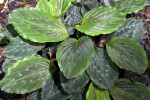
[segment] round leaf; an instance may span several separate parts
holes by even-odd
[[[104,7],[99,7],[92,10],[88,12],[83,16],[82,23],[81,25],[76,25],[76,27],[75,28],[80,31],[83,32],[88,35],[94,36],[102,34],[108,34],[114,31],[122,25],[125,19],[124,15],[119,11],[114,8],[107,6],[102,6]]]
[[[147,68],[148,62],[145,50],[141,47],[139,43],[131,39],[127,38],[121,38],[115,37],[113,38],[112,38],[110,42],[106,45],[107,51],[112,61],[114,61],[120,68],[135,72],[139,73],[137,74],[143,74],[141,73],[145,72],[146,68]]]
[[[117,2],[114,6],[115,8],[122,12],[126,15],[127,14],[129,14],[133,12],[136,12],[143,9],[147,4],[148,2],[148,0],[121,0]]]
[[[114,85],[114,81],[118,79],[118,74],[116,66],[114,65],[106,52],[105,49],[96,47],[95,50],[95,55],[92,60],[89,67],[88,67],[87,71],[91,79],[95,84],[101,88],[107,89]]]
[[[110,100],[110,96],[109,95],[108,90],[103,90],[93,85],[95,84],[91,83],[87,92],[86,96],[86,100]]]
[[[80,75],[86,70],[90,63],[94,55],[94,46],[92,40],[88,37],[82,37],[78,40],[74,39],[68,39],[64,41],[60,44],[57,52],[56,57],[57,58],[60,70],[62,71],[66,78],[73,78],[78,76],[79,75]]]
[[[0,82],[1,90],[5,91],[9,93],[13,93],[22,94],[28,93],[36,90],[40,88],[41,88],[43,82],[50,74],[49,70],[50,72],[54,71],[54,65],[52,63],[50,64],[50,61],[47,59],[39,57],[28,57],[30,58],[25,58],[21,60],[19,60],[10,67],[7,71],[5,76]],[[49,67],[50,66],[50,69]]]
[[[137,83],[133,83],[126,79],[121,79],[117,81],[115,86],[114,87],[110,89],[110,92],[112,96],[114,99],[115,100],[149,100],[150,96],[149,93],[150,95],[150,87],[147,86],[143,84],[136,82]]]
[[[23,38],[28,39],[34,42],[38,42],[42,43],[47,42],[56,42],[61,41],[67,38],[68,37],[68,33],[64,25],[57,19],[47,12],[44,12],[44,11],[32,8],[20,8],[15,10],[14,10],[9,14],[9,18],[11,22],[14,26],[15,28],[18,32]]]

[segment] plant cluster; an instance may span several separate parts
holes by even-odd
[[[33,92],[28,96],[27,100],[39,100],[41,99],[46,100],[110,100],[110,94],[114,100],[149,100],[150,96],[150,88],[140,83],[133,83],[126,79],[119,79],[119,69],[123,69],[141,74],[144,73],[147,67],[148,63],[147,57],[144,49],[139,44],[144,37],[146,32],[146,27],[145,27],[142,19],[130,18],[126,18],[126,15],[143,9],[147,5],[147,0],[121,0],[114,2],[109,6],[105,6],[105,2],[94,0],[39,0],[35,8],[19,8],[12,11],[9,15],[10,24],[3,29],[1,43],[5,41],[6,42],[10,41],[3,51],[3,53],[7,58],[2,66],[4,72],[6,72],[5,76],[0,82],[0,86],[1,90],[11,93],[23,94]],[[106,35],[106,41],[103,45],[103,47],[99,47],[92,37],[101,37]],[[39,91],[32,92],[36,90]]]

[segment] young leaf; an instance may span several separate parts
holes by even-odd
[[[115,86],[114,87],[110,89],[110,92],[114,100],[149,100],[150,96],[149,93],[150,95],[150,87],[147,86],[143,84],[136,82],[137,83],[133,83],[126,79],[121,79],[117,81]]]
[[[40,9],[46,12],[50,13],[50,8],[51,10],[50,6],[51,8],[50,3],[48,0],[39,0],[36,6],[37,9]]]
[[[92,40],[88,37],[82,37],[78,40],[75,39],[71,38],[73,39],[68,39],[62,42],[59,47],[57,52],[56,57],[58,61],[58,64],[60,69],[63,73],[66,78],[72,78],[76,77],[80,75],[86,70],[90,63],[94,55],[94,46]]]
[[[89,68],[88,66],[87,72],[89,75],[91,79],[95,84],[101,88],[107,89],[114,85],[114,81],[118,79],[118,74],[116,66],[114,65],[106,52],[105,49],[96,47],[95,50],[95,54],[91,62]]]
[[[56,17],[60,17],[69,7],[71,3],[71,0],[50,0],[50,7],[51,5],[50,11],[52,15]]]
[[[123,38],[113,37],[110,42],[106,45],[107,51],[109,55],[113,62],[115,62],[120,68],[135,72],[138,72],[136,73],[141,74],[146,70],[148,63],[147,57],[145,51],[139,44],[139,43],[131,39],[127,38]]]
[[[1,90],[5,91],[9,93],[13,93],[22,94],[28,93],[36,90],[40,88],[41,88],[43,81],[51,74],[49,73],[55,70],[55,69],[53,64],[47,59],[39,57],[28,57],[30,58],[25,58],[21,60],[19,60],[8,69],[5,76],[0,82]]]
[[[84,71],[84,73],[77,77],[72,79],[67,79],[62,75],[64,74],[60,74],[61,87],[62,86],[64,90],[64,91],[68,93],[69,94],[75,94],[80,92],[84,90],[85,87],[90,80],[86,73]]]
[[[108,90],[103,90],[99,88],[96,87],[96,85],[95,87],[93,83],[91,83],[87,92],[86,96],[86,100],[110,100],[110,96],[109,95]]]
[[[45,44],[34,43],[30,41],[23,39],[19,38],[21,37],[17,37],[13,39],[10,44],[6,46],[3,52],[4,55],[8,58],[14,59],[15,60],[22,59],[26,57],[34,56],[36,53],[44,48]]]
[[[54,78],[51,76],[49,76],[43,83],[42,87],[42,91],[41,96],[42,100],[65,100],[69,97],[68,96],[60,87],[61,86],[57,86],[54,81]]]
[[[122,25],[125,19],[124,15],[119,11],[114,8],[107,6],[102,6],[104,7],[99,7],[91,10],[91,11],[88,12],[83,16],[82,23],[81,25],[76,25],[76,27],[75,28],[80,31],[83,32],[88,35],[94,36],[102,34],[108,34],[114,31]]]
[[[15,10],[14,10],[9,14],[9,18],[11,22],[14,26],[15,28],[18,32],[23,38],[28,39],[34,42],[38,42],[42,43],[49,42],[56,42],[61,41],[67,38],[68,37],[68,33],[64,25],[57,19],[47,12],[44,12],[44,11],[32,8],[20,8]]]
[[[124,15],[129,14],[133,12],[136,12],[143,9],[147,4],[148,2],[148,0],[121,0],[117,2],[114,6],[115,8],[124,13]]]
[[[122,37],[131,38],[136,41],[139,42],[141,42],[144,38],[147,31],[145,25],[144,27],[144,23],[142,19],[128,18],[130,19],[127,19],[123,25],[117,30],[115,35],[113,36],[118,37]]]
[[[2,69],[5,73],[6,72],[8,68],[12,66],[17,60],[15,60],[10,58],[6,58],[2,65]]]

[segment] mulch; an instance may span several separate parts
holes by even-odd
[[[0,24],[4,27],[10,23],[8,19],[8,16],[9,12],[17,8],[24,7],[35,7],[38,0],[26,0],[26,2],[23,2],[23,0],[9,0],[8,4],[7,2],[8,0],[5,0],[5,3],[2,4],[0,4]],[[142,10],[136,13],[132,13],[130,16],[143,19],[145,24],[147,27],[147,34],[145,35],[145,39],[140,43],[141,45],[145,50],[147,54],[149,61],[150,62],[150,7],[147,6]],[[121,72],[122,72],[120,77],[122,78],[126,78],[132,81],[133,82],[140,82],[145,84],[149,86],[150,86],[150,63],[149,63],[148,67],[146,71],[146,72],[141,75],[139,75],[130,71],[121,70]],[[23,95],[15,94],[6,93],[0,90],[0,100],[25,100],[25,96],[24,98]],[[6,57],[2,54],[3,48],[6,45],[0,45],[0,80],[2,79],[5,73],[3,72],[1,68],[2,64]]]

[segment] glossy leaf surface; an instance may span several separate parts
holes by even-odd
[[[115,86],[114,87],[110,89],[110,92],[114,100],[149,100],[150,96],[149,93],[150,95],[150,87],[147,86],[141,83],[135,82],[137,83],[133,83],[126,79],[121,79],[117,81]]]
[[[35,43],[32,42],[21,38],[19,37],[15,38],[14,38],[9,45],[7,45],[4,49],[3,54],[8,58],[14,59],[15,60],[22,59],[26,57],[34,56],[38,51],[42,50],[45,46],[45,44]]]
[[[88,35],[94,36],[102,34],[108,34],[114,31],[122,25],[125,19],[124,15],[119,11],[114,8],[107,6],[102,6],[104,7],[99,7],[91,10],[91,11],[88,12],[83,16],[82,23],[81,25],[76,25],[76,27],[75,28],[80,31]]]
[[[113,64],[107,53],[105,49],[96,47],[95,50],[95,55],[92,60],[89,67],[88,66],[87,72],[89,75],[91,79],[95,84],[101,88],[107,89],[114,85],[114,81],[118,79],[118,74],[116,66]]]
[[[68,39],[64,41],[60,44],[58,50],[57,49],[56,59],[57,57],[59,67],[61,71],[62,71],[66,78],[73,78],[78,76],[79,75],[80,75],[86,70],[90,63],[94,55],[94,46],[92,40],[88,37],[82,37],[78,40],[75,39],[71,38],[73,39]]]
[[[36,90],[40,88],[41,88],[43,82],[50,74],[55,68],[54,68],[55,66],[47,59],[39,57],[28,57],[30,58],[25,58],[21,60],[19,60],[8,69],[5,76],[0,82],[1,90],[5,91],[9,93],[13,93],[22,94],[28,93]]]
[[[147,4],[148,2],[148,0],[121,0],[117,2],[116,3],[114,6],[115,8],[122,12],[126,15],[127,14],[129,14],[133,12],[136,12],[143,9]]]
[[[62,86],[64,90],[65,91],[69,94],[73,94],[78,93],[81,91],[83,91],[85,87],[90,80],[86,73],[85,72],[79,76],[75,78],[70,79],[66,79],[63,75],[64,74],[60,74],[61,87]]]
[[[9,14],[9,18],[11,22],[14,26],[15,28],[18,32],[23,38],[28,39],[34,42],[44,43],[47,42],[56,42],[61,41],[67,38],[68,37],[68,33],[64,25],[57,19],[47,12],[44,12],[44,11],[32,8],[21,8],[14,10]]]
[[[139,73],[137,74],[143,74],[141,73],[145,72],[146,68],[147,68],[148,62],[145,50],[141,47],[139,43],[131,39],[127,38],[121,38],[115,37],[113,38],[112,38],[110,42],[106,45],[107,51],[112,61],[116,63],[120,68],[135,72]]]
[[[130,19],[127,19],[123,25],[117,30],[115,35],[113,36],[118,37],[123,37],[130,38],[138,42],[141,42],[144,38],[146,34],[147,31],[145,25],[144,27],[144,23],[142,19],[128,18]]]
[[[36,8],[40,9],[46,12],[50,13],[50,8],[51,10],[50,6],[51,8],[50,3],[48,0],[39,0],[36,6]]]
[[[103,90],[99,88],[96,87],[96,85],[95,87],[93,83],[91,83],[87,92],[86,96],[86,100],[110,100],[110,98],[108,90]]]

